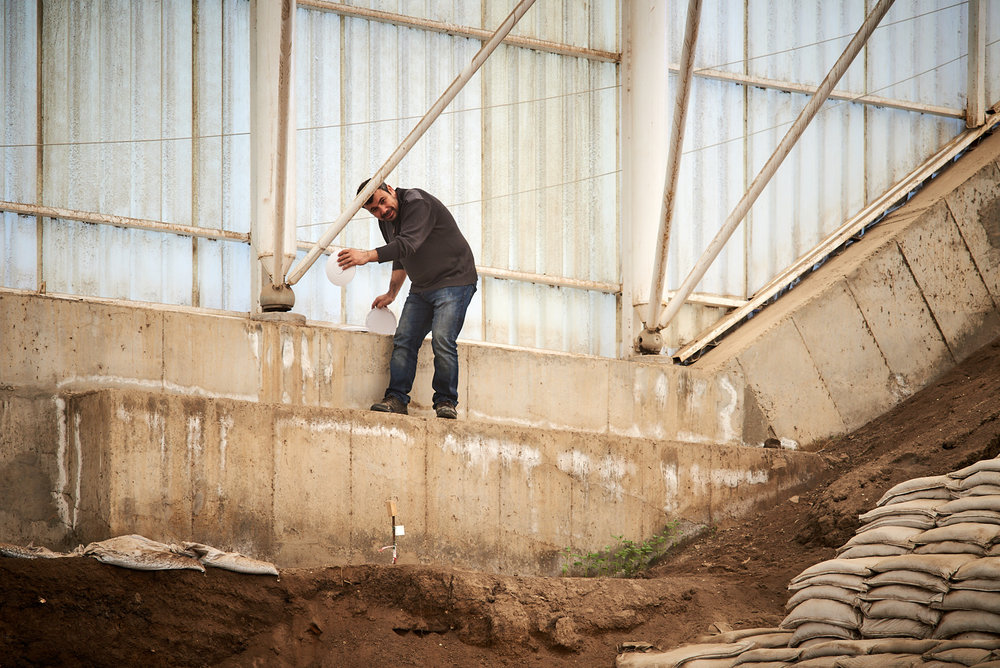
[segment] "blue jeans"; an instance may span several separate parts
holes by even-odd
[[[476,290],[476,284],[466,286],[446,287],[422,293],[410,292],[404,305],[394,337],[394,346],[390,361],[390,381],[385,395],[393,395],[407,404],[414,380],[419,347],[429,331],[432,335],[432,348],[434,356],[434,371],[432,384],[434,405],[445,400],[457,405],[459,369],[456,339],[463,326],[467,309]]]

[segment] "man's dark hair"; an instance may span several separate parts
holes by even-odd
[[[370,181],[370,178],[365,180],[357,187],[356,195],[360,193]],[[384,191],[389,192],[386,183],[382,182],[378,188]],[[371,202],[374,196],[374,192],[373,194],[364,204],[364,206],[368,206]]]

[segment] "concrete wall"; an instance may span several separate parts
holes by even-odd
[[[568,546],[591,549],[608,543],[613,534],[647,538],[678,517],[705,524],[740,513],[801,485],[822,467],[818,456],[781,450],[712,445],[699,446],[561,430],[557,431],[192,396],[124,389],[61,393],[32,401],[13,396],[9,388],[0,408],[4,432],[0,477],[20,494],[6,497],[0,520],[0,534],[8,540],[29,540],[64,547],[135,532],[164,541],[196,540],[274,560],[282,566],[389,561],[377,549],[392,542],[385,501],[395,498],[406,533],[399,541],[402,562],[442,562],[466,567],[524,573],[558,573],[558,551]]]
[[[614,535],[645,539],[671,520],[716,521],[780,497],[821,470],[820,458],[805,452],[876,417],[1000,334],[1000,176],[1000,135],[987,139],[880,225],[730,336],[693,366],[679,367],[660,357],[619,360],[462,343],[459,422],[436,421],[430,406],[430,350],[422,351],[411,416],[371,415],[366,409],[385,389],[390,338],[317,323],[0,290],[0,445],[0,539],[59,547],[134,531],[159,539],[194,539],[274,559],[283,566],[385,559],[373,550],[390,538],[384,501],[395,495],[406,530],[404,558],[507,571],[552,572],[559,548],[595,549]],[[777,438],[787,450],[759,448],[767,438]]]

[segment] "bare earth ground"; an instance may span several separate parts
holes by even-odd
[[[847,437],[829,442],[821,452],[829,464],[828,474],[806,493],[727,524],[675,550],[640,579],[511,577],[428,566],[372,566],[282,570],[280,578],[244,575],[211,568],[206,575],[192,571],[144,572],[122,569],[87,558],[44,560],[0,559],[0,667],[46,665],[169,666],[613,666],[619,642],[644,640],[665,649],[689,642],[720,622],[735,628],[774,627],[783,619],[787,582],[809,565],[830,557],[856,531],[858,514],[871,508],[887,488],[908,478],[945,473],[1000,451],[1000,339],[901,406]]]

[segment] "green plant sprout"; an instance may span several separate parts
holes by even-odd
[[[563,548],[562,553],[565,560],[561,573],[566,576],[597,577],[635,577],[646,568],[669,547],[668,543],[677,530],[679,520],[672,520],[660,531],[647,540],[640,542],[627,539],[620,535],[611,535],[615,542],[598,551],[585,553],[579,552],[569,547]]]

